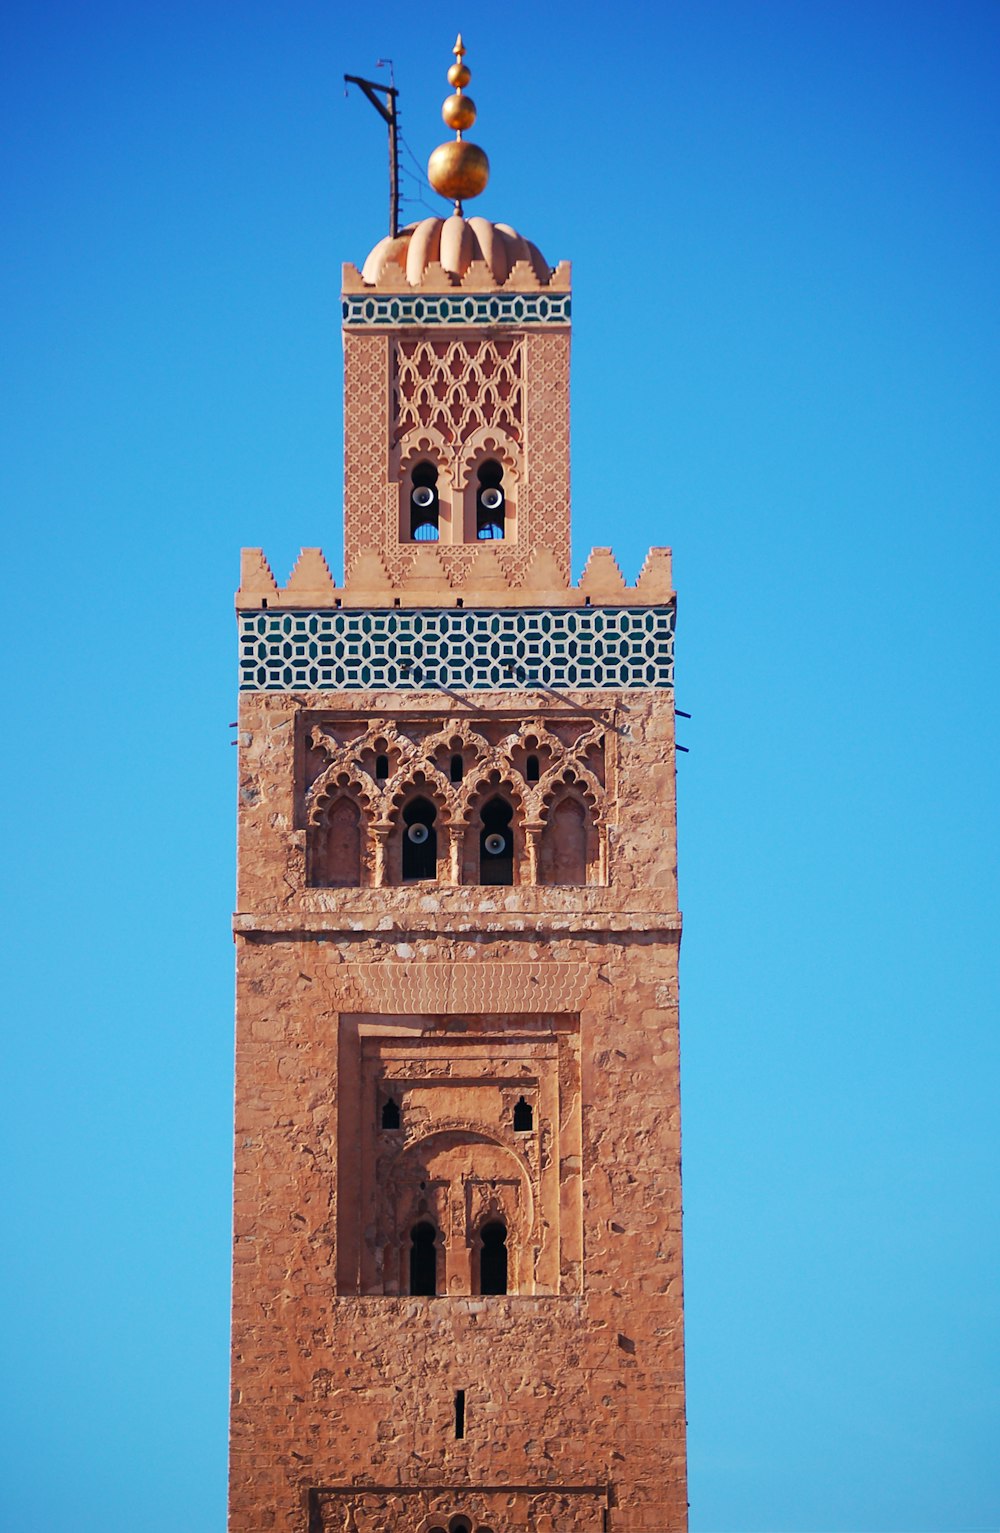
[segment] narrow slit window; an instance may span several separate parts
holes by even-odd
[[[392,1097],[386,1099],[383,1105],[381,1115],[381,1129],[386,1130],[398,1130],[401,1125],[401,1117],[399,1105]]]
[[[481,465],[478,471],[478,484],[476,498],[476,536],[478,540],[503,540],[505,530],[505,498],[502,486],[503,470],[498,462],[490,460]]]
[[[450,766],[450,781],[453,783],[458,783],[462,781],[464,776],[464,763],[461,754],[456,753],[451,755]]]
[[[440,534],[440,505],[437,487],[438,470],[431,462],[423,461],[415,465],[411,478],[410,501],[410,536],[413,541],[438,541]]]
[[[403,809],[402,874],[404,881],[415,880],[434,880],[437,875],[437,840],[435,828],[436,809],[427,799],[419,798],[412,801]]]
[[[377,754],[375,761],[375,776],[377,780],[382,781],[386,780],[389,776],[389,758],[387,754]]]
[[[533,1130],[533,1108],[522,1096],[514,1107],[513,1116],[513,1127],[515,1132],[527,1132]]]
[[[415,1296],[437,1296],[437,1276],[436,1229],[428,1222],[420,1222],[411,1230],[411,1245],[409,1257],[410,1275],[410,1295]]]
[[[455,1439],[460,1440],[465,1438],[466,1393],[464,1389],[455,1390],[454,1410]]]
[[[484,806],[481,814],[480,853],[480,883],[486,885],[510,885],[514,884],[513,863],[514,842],[512,821],[513,813],[512,806],[500,797],[495,797]]]
[[[537,755],[532,754],[527,756],[525,767],[525,780],[531,783],[538,783],[540,775],[539,759]]]
[[[484,1226],[481,1233],[480,1274],[480,1292],[484,1295],[499,1295],[508,1293],[508,1269],[507,1234],[506,1226],[501,1221],[493,1221]]]

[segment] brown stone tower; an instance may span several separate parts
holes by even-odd
[[[570,585],[569,422],[570,276],[509,227],[454,213],[380,242],[360,271],[344,267],[346,581],[337,589],[319,549],[306,550],[281,590],[259,550],[245,551],[238,603],[241,655],[231,1533],[673,1533],[686,1527],[678,1068],[676,863],[672,659],[674,609],[668,550],[652,551],[634,588],[626,586],[609,550],[594,550],[578,586]]]

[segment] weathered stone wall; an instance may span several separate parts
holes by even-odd
[[[329,696],[246,694],[241,701],[236,1144],[231,1533],[433,1530],[465,1515],[472,1531],[608,1529],[668,1533],[686,1526],[680,1218],[676,868],[671,694],[519,695],[516,712],[598,716],[606,726],[606,883],[573,887],[422,885],[316,889],[306,886],[307,732],[331,713]],[[441,1297],[408,1297],[400,1249],[421,1155],[443,1235]],[[512,1293],[475,1294],[475,1210],[494,1196],[510,1225]],[[364,721],[400,717],[399,694],[355,695],[332,711]],[[406,699],[407,718],[462,717],[466,705],[432,694]],[[386,1135],[377,1115],[389,1083],[403,1103],[401,1128]],[[531,1138],[512,1133],[511,1102],[523,1094],[534,1106]],[[468,711],[494,716],[512,708],[510,695],[471,698]],[[456,1438],[455,1395],[465,1391],[465,1436]]]

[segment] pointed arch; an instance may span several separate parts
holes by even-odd
[[[309,826],[320,823],[331,799],[341,794],[347,794],[355,798],[364,813],[371,808],[372,781],[352,765],[345,765],[343,761],[335,761],[318,776],[306,795],[306,821]]]
[[[588,881],[588,817],[586,803],[576,794],[566,790],[551,804],[542,832],[539,850],[539,883],[546,885],[585,885]]]
[[[501,509],[492,513],[492,519],[499,528],[498,540],[510,543],[516,539],[520,473],[520,452],[503,432],[491,427],[482,427],[473,432],[462,446],[457,465],[457,479],[454,499],[456,522],[460,502],[462,507],[460,538],[463,543],[472,544],[482,541],[484,525],[491,519],[491,513],[485,509],[484,491],[499,489]]]
[[[506,761],[498,753],[490,752],[494,764],[486,763],[488,769],[469,774],[464,785],[462,821],[465,827],[462,861],[462,882],[469,884],[517,884],[523,857],[523,793],[517,777],[509,772]],[[501,848],[486,845],[491,836],[501,836],[506,844]]]
[[[360,804],[355,796],[345,791],[339,791],[324,801],[322,812],[308,826],[306,842],[307,884],[312,887],[359,887],[362,882],[365,837],[364,818]]]

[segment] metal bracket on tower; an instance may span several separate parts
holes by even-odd
[[[387,124],[389,139],[389,213],[390,235],[395,238],[399,232],[399,169],[397,88],[392,84],[388,85],[345,74],[344,83],[357,85]],[[384,103],[380,96],[386,97]]]

